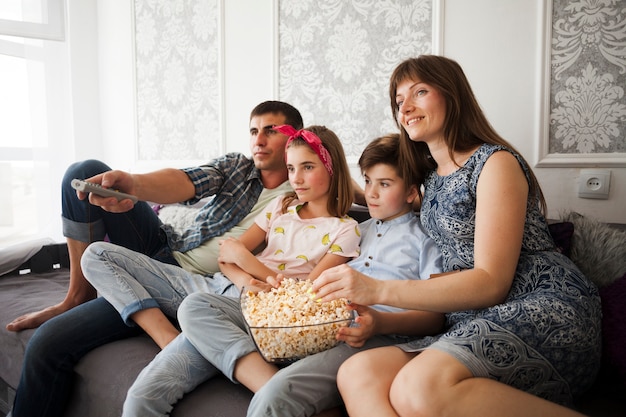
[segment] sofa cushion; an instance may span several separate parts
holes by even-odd
[[[17,244],[0,249],[0,276],[7,274],[15,270],[30,259],[34,255],[38,253],[45,245],[53,245],[55,242],[50,238],[43,238]]]
[[[603,287],[612,283],[622,276],[626,271],[626,232],[613,227],[596,219],[573,212],[565,213],[561,221],[572,222],[574,227],[570,257],[585,275],[599,287]]]
[[[603,317],[602,321],[603,343],[603,366],[608,373],[616,374],[620,378],[622,382],[626,382],[626,276],[626,272],[623,276],[607,286],[600,288],[600,294],[602,302],[602,307]]]
[[[76,378],[71,401],[63,417],[116,417],[121,415],[122,406],[128,390],[138,374],[152,359],[159,351],[158,347],[147,335],[141,335],[103,345],[95,349],[82,358],[75,368]],[[176,404],[171,414],[172,417],[218,417],[222,416],[241,417],[245,416],[252,393],[241,385],[234,384],[221,375],[202,384]]]
[[[549,229],[555,243],[557,250],[570,258],[572,238],[574,231],[574,227],[573,223],[569,222],[558,222],[549,224]]]
[[[71,401],[64,417],[108,417],[119,416],[127,390],[143,367],[158,353],[158,347],[147,336],[143,335],[114,342],[100,347],[87,354],[75,367],[76,378]],[[66,293],[69,282],[69,268],[60,268],[50,272],[42,273],[33,273],[21,275],[15,271],[0,278],[0,315],[4,324],[18,316],[61,301]],[[172,413],[172,417],[241,417],[245,416],[252,393],[241,385],[234,384],[224,377],[218,377],[204,383],[177,403]],[[19,381],[25,346],[35,330],[31,329],[20,332],[8,332],[3,325],[0,329],[0,377],[4,382],[2,386],[9,391],[7,398],[0,398],[1,406],[11,406],[12,395]]]
[[[13,389],[17,386],[20,376],[25,346],[35,330],[30,329],[19,332],[12,332],[5,329],[6,324],[17,317],[40,309],[44,306],[52,305],[63,301],[69,282],[69,269],[61,268],[48,272],[19,275],[18,271],[5,275],[0,280],[0,316],[2,320],[2,326],[0,326],[0,377]]]

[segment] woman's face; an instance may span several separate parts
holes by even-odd
[[[443,130],[446,113],[446,109],[445,100],[438,90],[431,86],[418,80],[406,79],[398,84],[396,91],[396,103],[398,107],[398,120],[407,132],[410,138],[414,141],[430,143],[434,141],[443,139]]]

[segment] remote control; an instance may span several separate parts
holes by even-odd
[[[87,193],[93,193],[100,196],[105,197],[116,197],[118,201],[125,199],[130,199],[135,203],[139,200],[136,196],[128,194],[112,189],[105,188],[100,185],[95,183],[91,183],[83,180],[77,179],[73,179],[71,182],[71,186],[75,189],[82,192]]]

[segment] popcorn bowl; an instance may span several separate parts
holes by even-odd
[[[347,302],[339,299],[329,303],[321,303],[314,301],[310,295],[305,292],[310,283],[290,282],[284,281],[279,290],[256,294],[242,289],[240,301],[247,329],[258,351],[267,362],[279,364],[288,364],[308,356],[331,348],[337,345],[336,333],[341,327],[350,326],[354,319],[354,311],[346,308]],[[279,294],[284,285],[283,294]]]

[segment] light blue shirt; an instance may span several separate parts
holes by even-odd
[[[441,253],[433,240],[422,229],[418,215],[411,212],[389,221],[383,221],[372,218],[360,224],[361,236],[361,253],[359,257],[350,261],[349,265],[356,270],[370,277],[381,280],[404,280],[427,279],[433,274],[442,272],[442,258]],[[382,305],[371,306],[378,310],[394,312],[404,310],[399,308]]]

